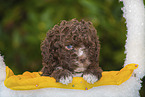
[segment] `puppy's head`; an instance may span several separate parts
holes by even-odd
[[[68,69],[71,71],[78,72],[82,72],[91,64],[98,64],[99,53],[100,47],[99,42],[95,28],[93,27],[91,22],[87,22],[83,20],[79,21],[75,19],[70,20],[72,21],[65,21],[65,20],[60,23],[60,25],[56,25],[50,30],[49,30],[45,39],[42,43],[41,47],[42,55],[42,59],[43,65],[45,65],[49,66],[53,71],[54,67],[61,66],[64,68]]]

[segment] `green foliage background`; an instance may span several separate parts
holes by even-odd
[[[91,21],[97,29],[101,45],[100,60],[100,66],[105,70],[120,70],[124,62],[125,56],[124,52],[125,48],[124,48],[126,37],[126,29],[125,20],[122,15],[124,13],[120,10],[123,6],[122,2],[119,2],[119,0],[10,0],[8,1],[4,0],[0,0],[0,53],[4,56],[5,62],[16,74],[20,74],[26,71],[38,71],[42,69],[41,60],[41,54],[40,47],[41,41],[45,38],[46,32],[50,29],[56,24],[60,23],[62,19],[63,20],[70,20],[76,18],[80,20],[83,19]],[[145,95],[143,91],[144,87],[141,91],[141,96]]]

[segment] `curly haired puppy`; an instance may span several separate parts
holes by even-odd
[[[99,56],[100,46],[96,31],[91,22],[87,22],[83,20],[79,21],[75,19],[70,20],[72,21],[67,21],[63,20],[60,24],[61,25],[56,25],[50,30],[49,30],[45,39],[42,43],[41,45],[42,57],[42,62],[43,66],[42,71],[43,72],[42,76],[48,76],[53,77],[55,78],[57,82],[59,82],[63,84],[67,84],[72,82],[72,78],[75,76],[82,76],[88,83],[92,83],[92,84],[101,78],[102,74],[102,70],[99,66]]]

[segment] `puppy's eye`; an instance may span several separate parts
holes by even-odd
[[[73,46],[71,45],[69,45],[65,47],[67,50],[72,50],[73,48]]]

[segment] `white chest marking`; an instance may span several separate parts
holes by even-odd
[[[72,77],[81,77],[83,73],[76,73],[72,75],[74,76]]]
[[[73,71],[78,72],[82,72],[86,70],[86,69],[83,64],[84,63],[80,63],[79,61],[75,62],[78,64],[78,68],[77,68]]]

